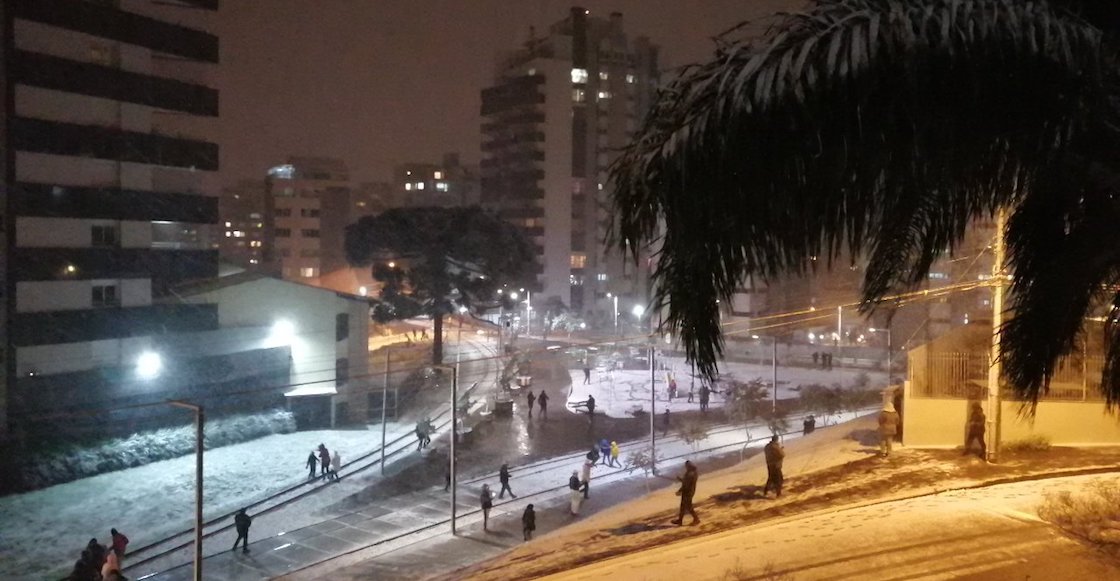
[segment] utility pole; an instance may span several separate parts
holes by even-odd
[[[655,361],[655,346],[651,338],[649,350],[650,371],[651,406],[650,421],[650,431],[651,455],[650,459],[652,467],[651,472],[656,476],[656,445],[655,441],[656,427],[656,416],[655,409],[656,393],[655,382],[656,378]]]
[[[993,291],[992,298],[992,333],[988,379],[988,409],[989,424],[987,432],[989,441],[987,446],[988,461],[994,463],[998,461],[1001,430],[1001,405],[1000,382],[1002,367],[1000,358],[1001,350],[1001,329],[1003,320],[1004,276],[1004,267],[1006,212],[1002,207],[997,213],[996,234],[992,272]]]
[[[778,378],[778,337],[776,334],[773,338],[772,363],[772,393],[772,412],[776,413],[777,402]]]
[[[194,581],[202,581],[203,553],[202,549],[203,529],[203,461],[204,439],[204,412],[201,406],[179,401],[169,401],[170,405],[192,410],[195,415],[196,438],[195,447],[196,456],[195,493],[194,554]]]
[[[458,431],[458,375],[456,366],[444,365],[435,365],[432,369],[443,369],[451,372],[452,376],[451,403],[451,435],[449,455],[450,493],[450,510],[451,514],[450,521],[451,532],[453,536],[457,535],[457,487],[456,454]]]
[[[386,435],[387,407],[387,394],[389,387],[390,373],[391,347],[386,346],[386,356],[383,386],[383,392],[381,416],[381,438],[380,461],[380,472],[383,477],[385,473],[385,457]]]

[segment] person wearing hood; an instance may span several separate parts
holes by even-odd
[[[573,516],[578,516],[581,503],[582,502],[581,485],[578,471],[573,471],[569,479],[570,499],[570,514]]]
[[[611,441],[610,446],[610,459],[612,467],[622,467],[619,459],[620,454],[620,450],[619,446],[616,441]]]
[[[246,513],[246,508],[241,508],[234,518],[235,528],[237,532],[237,537],[231,551],[235,551],[240,543],[242,546],[243,553],[248,553],[248,534],[253,519]]]

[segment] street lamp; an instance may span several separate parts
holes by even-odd
[[[618,333],[618,298],[619,298],[617,294],[607,293],[607,298],[613,299],[613,324],[616,336]]]
[[[202,581],[202,575],[203,557],[202,553],[203,531],[203,466],[204,432],[204,411],[201,406],[181,401],[167,401],[169,405],[188,409],[194,412],[196,433],[195,442],[195,455],[196,459],[195,474],[195,501],[194,538],[194,581]]]
[[[457,510],[457,484],[456,461],[456,451],[458,412],[458,374],[456,366],[442,365],[433,365],[432,369],[440,369],[449,370],[452,374],[451,407],[451,439],[449,455],[450,493],[450,499],[451,515],[450,524],[452,536],[456,536]]]
[[[160,354],[150,351],[145,351],[137,358],[136,371],[139,377],[143,379],[152,379],[158,376],[162,368],[162,360]]]

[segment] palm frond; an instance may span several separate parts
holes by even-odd
[[[768,281],[781,274],[803,274],[813,256],[870,255],[864,287],[865,309],[871,309],[885,295],[923,281],[932,262],[961,239],[971,220],[1025,200],[1036,175],[1059,175],[1058,168],[1099,158],[1102,144],[1117,150],[1120,113],[1115,50],[1102,42],[1102,31],[1060,6],[1022,0],[822,0],[806,13],[790,15],[762,40],[722,39],[715,60],[686,70],[663,91],[632,144],[612,167],[613,203],[619,222],[613,236],[618,246],[633,249],[663,231],[655,278],[655,301],[668,312],[666,325],[679,334],[689,357],[704,374],[713,374],[722,347],[716,299],[728,300],[749,276]],[[1022,367],[1012,373],[1037,389],[1048,370]],[[1046,356],[1069,346],[1068,328],[1052,341]],[[1022,333],[1011,330],[1007,344],[1013,351]],[[1008,359],[1009,371],[1023,360],[1016,354]]]

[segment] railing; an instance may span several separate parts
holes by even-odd
[[[943,352],[930,353],[916,348],[911,354],[909,365],[909,377],[911,384],[911,396],[921,398],[977,399],[986,397],[988,392],[989,355],[985,353]],[[1040,401],[1101,401],[1103,396],[1099,388],[1104,359],[1098,356],[1089,357],[1071,356],[1060,360],[1050,382],[1048,391],[1040,397]],[[1015,399],[1005,381],[1003,397],[1007,399]]]

